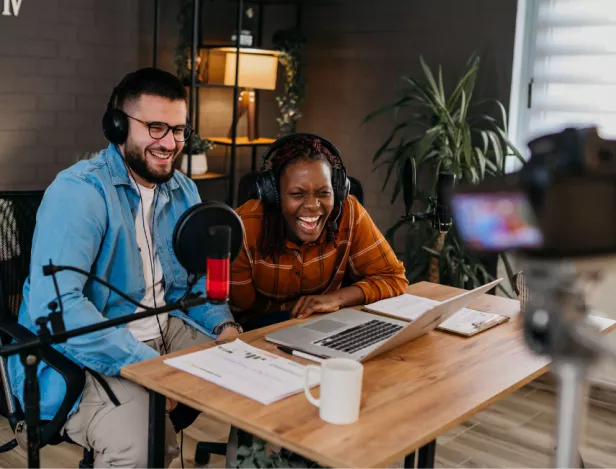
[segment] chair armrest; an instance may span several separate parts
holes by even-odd
[[[58,411],[52,420],[48,421],[41,429],[41,446],[48,444],[51,440],[59,434],[67,419],[68,415],[75,403],[82,393],[85,386],[85,372],[81,367],[51,346],[47,345],[40,348],[40,359],[49,365],[61,375],[66,384],[66,393]],[[7,334],[18,343],[36,338],[36,335],[18,323],[5,323],[0,325],[0,333]]]

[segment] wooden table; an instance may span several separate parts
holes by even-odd
[[[121,375],[151,390],[151,461],[161,461],[164,434],[157,423],[164,422],[164,395],[201,411],[205,414],[330,467],[385,467],[424,447],[424,468],[433,463],[435,438],[469,418],[499,399],[508,395],[547,371],[550,360],[532,354],[526,346],[518,319],[520,302],[491,295],[484,295],[469,306],[475,309],[509,315],[512,320],[468,339],[442,332],[435,331],[365,363],[360,421],[348,426],[331,425],[319,419],[318,410],[299,394],[267,406],[243,397],[207,381],[164,364],[165,356],[124,367]],[[408,287],[408,293],[443,301],[461,291],[454,288],[422,282]],[[293,321],[250,332],[240,336],[243,341],[274,353],[280,353],[276,347],[262,339],[265,334],[297,322]],[[207,348],[202,346],[171,354],[175,356]],[[607,320],[605,330],[612,330],[615,322]],[[310,362],[292,357],[305,365]]]

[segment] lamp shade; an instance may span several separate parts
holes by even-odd
[[[277,73],[278,59],[277,54],[272,51],[246,49],[240,52],[239,75],[238,86],[244,88],[271,90],[275,90]],[[234,48],[231,52],[227,52],[225,63],[224,84],[230,86],[235,86],[235,80],[236,62],[237,54]]]

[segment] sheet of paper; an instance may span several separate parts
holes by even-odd
[[[463,308],[438,326],[438,328],[446,329],[458,332],[464,334],[472,334],[494,323],[494,324],[502,320],[502,316],[497,314],[483,312],[467,308]]]
[[[398,317],[409,321],[413,321],[430,309],[439,303],[438,301],[405,293],[398,296],[366,305],[367,309],[384,314]]]
[[[590,314],[587,317],[588,322],[599,330],[603,330],[613,325],[615,321],[612,319]]]
[[[221,345],[212,348],[165,360],[164,363],[205,379],[225,388],[266,405],[297,393],[303,391],[305,366],[287,359],[249,345],[237,339],[233,342]],[[310,387],[319,384],[320,378],[318,373],[310,373]]]

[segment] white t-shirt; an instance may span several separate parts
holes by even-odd
[[[139,185],[142,201],[139,206],[135,219],[136,237],[141,256],[146,290],[145,295],[139,302],[149,307],[160,307],[165,305],[162,267],[158,258],[152,238],[152,228],[153,206],[157,186],[151,189]],[[127,323],[127,327],[138,340],[145,341],[160,337],[160,328],[155,316]],[[157,316],[164,332],[169,315],[165,313]],[[151,259],[153,259],[154,280],[153,280]],[[143,308],[137,308],[135,313],[142,312]],[[154,291],[156,301],[154,301]],[[145,219],[145,232],[144,224]]]

